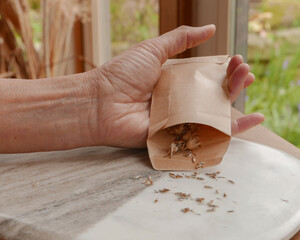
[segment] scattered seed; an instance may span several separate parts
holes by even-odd
[[[208,206],[212,208],[215,208],[219,206],[211,203],[207,203]]]
[[[210,177],[210,178],[214,178],[215,179],[216,178],[216,174],[214,173],[206,173],[204,174]]]
[[[225,194],[224,192],[223,197],[226,198],[227,196],[226,192]]]
[[[219,191],[217,190],[214,191],[216,192],[214,193],[219,194]]]
[[[289,201],[285,199],[280,199],[285,202],[289,202]]]
[[[196,198],[195,201],[201,203],[206,199],[204,198]]]
[[[233,184],[235,184],[235,182],[231,180],[228,179],[228,183],[229,182]]]
[[[134,179],[136,180],[141,178],[141,176],[137,175],[139,176],[135,176]]]
[[[141,183],[144,184],[147,186],[153,185],[153,181],[150,175],[144,182]]]
[[[184,208],[180,210],[184,213],[191,212],[195,214],[196,215],[201,215],[201,214],[194,212],[192,209],[188,208]]]
[[[189,194],[181,192],[175,192],[177,193],[173,193],[178,197],[178,200],[182,200],[187,199],[191,197],[191,194]]]
[[[203,161],[201,162],[199,162],[195,167],[195,169],[204,168],[205,162]]]
[[[173,173],[169,173],[169,176],[173,178],[176,178],[176,175]]]
[[[204,180],[204,178],[200,177],[195,178],[198,180]]]
[[[204,188],[211,189],[214,187],[206,185],[205,184]]]
[[[192,151],[188,151],[185,156],[186,157],[191,157],[193,155]]]
[[[233,213],[235,211],[233,210],[230,210],[226,212],[230,213]]]
[[[192,159],[193,164],[194,163],[196,162],[196,158],[194,156]]]
[[[156,199],[155,198],[154,203],[157,203],[158,201],[158,199]]]
[[[169,172],[169,176],[173,178],[183,178],[183,176],[178,174],[170,173]]]
[[[190,208],[185,208],[181,209],[182,212],[186,213],[192,211]]]
[[[206,210],[206,212],[214,212],[215,210],[215,208],[211,208],[211,209]]]
[[[171,191],[169,189],[165,188],[158,190],[159,193],[165,193]]]

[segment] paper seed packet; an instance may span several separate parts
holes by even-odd
[[[226,55],[222,56],[215,56],[168,60],[163,66],[161,76],[156,85],[153,91],[151,108],[149,129],[147,143],[149,155],[153,168],[159,170],[192,170],[216,165],[220,163],[229,145],[231,137],[231,106],[229,97],[227,91],[223,86],[227,86],[226,71],[230,58]]]

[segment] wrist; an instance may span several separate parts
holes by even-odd
[[[104,68],[100,67],[84,73],[82,75],[84,89],[82,91],[87,95],[82,99],[89,99],[90,104],[84,113],[84,114],[79,117],[83,118],[82,122],[86,122],[85,127],[85,131],[89,132],[89,136],[90,141],[88,145],[106,145],[105,136],[105,129],[103,117],[103,105],[106,101],[104,99],[108,95],[106,92],[107,87],[106,85],[108,82],[104,73],[103,74],[103,69]],[[85,121],[86,118],[89,121]]]

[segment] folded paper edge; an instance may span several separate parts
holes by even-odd
[[[225,64],[231,58],[230,55],[219,55],[215,56],[211,56],[197,57],[178,59],[169,59],[162,65],[165,66],[176,65],[180,64],[197,63],[208,63]]]

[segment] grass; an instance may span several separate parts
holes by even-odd
[[[250,63],[252,72],[256,75],[256,82],[247,89],[246,113],[255,112],[260,112],[265,114],[266,119],[263,125],[269,129],[276,133],[296,146],[300,148],[300,47],[297,49],[291,49],[287,46],[284,45],[274,50],[269,62],[262,62],[258,54],[253,64]],[[294,54],[290,54],[291,50]]]

